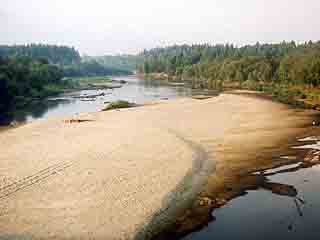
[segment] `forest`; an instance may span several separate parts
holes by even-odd
[[[315,90],[320,84],[320,42],[313,42],[297,43],[292,41],[273,44],[257,44],[238,47],[232,44],[217,44],[177,45],[161,48],[146,50],[137,55],[127,55],[92,57],[87,56],[81,57],[78,51],[72,47],[38,44],[7,46],[0,46],[0,112],[12,105],[19,105],[35,98],[44,97],[58,91],[60,89],[71,85],[66,81],[62,81],[64,77],[101,76],[110,75],[127,75],[136,70],[141,74],[164,77],[169,80],[189,82],[193,88],[204,88],[221,90],[227,88],[242,88],[269,92],[280,100],[286,102],[292,102],[292,97],[297,97],[320,101],[320,93]]]
[[[104,66],[97,61],[93,59],[91,60],[84,60],[78,64],[69,65],[63,67],[64,76],[67,77],[91,76],[96,76],[115,75],[128,75],[133,73],[129,70],[117,68]]]
[[[291,42],[284,42],[277,44],[262,44],[258,43],[241,47],[237,47],[231,44],[219,45],[186,45],[152,49],[141,53],[144,59],[143,64],[140,64],[138,69],[140,73],[146,74],[157,73],[164,73],[166,78],[178,81],[186,81],[191,83],[194,88],[201,88],[220,89],[228,87],[244,88],[256,90],[269,90],[274,94],[305,95],[304,91],[300,90],[295,86],[301,86],[301,88],[310,88],[319,86],[320,82],[320,42],[314,42],[310,41],[302,44],[298,44],[293,41]],[[296,88],[294,92],[288,92],[292,87]]]
[[[64,76],[68,77],[91,76],[113,75],[117,75],[130,74],[131,72],[127,69],[111,66],[107,66],[98,61],[98,59],[86,57],[82,58],[79,53],[74,47],[52,45],[36,44],[31,44],[27,45],[0,46],[0,57],[29,57],[33,59],[47,59],[49,64],[55,65],[61,68],[64,72]]]
[[[97,57],[89,56],[84,56],[82,59],[85,61],[95,61],[107,68],[116,69],[124,71],[131,72],[135,71],[139,65],[143,63],[143,57],[139,55],[114,55],[116,56],[110,55],[106,55],[102,56],[95,56]]]
[[[51,45],[37,44],[31,44],[27,45],[0,46],[0,56],[4,57],[13,56],[25,56],[37,59],[41,58],[45,58],[52,64],[63,66],[68,65],[77,64],[81,62],[81,58],[79,52],[72,47],[62,46]]]
[[[18,108],[26,104],[35,99],[43,98],[62,91],[63,89],[72,87],[71,81],[65,80],[65,77],[100,76],[111,75],[124,75],[132,73],[127,70],[113,68],[104,66],[93,59],[84,61],[80,56],[79,52],[71,47],[50,45],[34,44],[29,45],[0,46],[0,113],[12,108]]]
[[[50,95],[59,92],[59,87],[66,86],[68,83],[63,81],[63,71],[58,66],[52,65],[45,59],[36,59],[25,56],[23,57],[0,57],[0,112],[2,112],[13,106],[17,107],[17,106],[26,104],[30,101]]]

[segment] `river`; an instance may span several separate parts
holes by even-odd
[[[210,94],[210,92],[204,90],[202,91],[192,89],[189,87],[177,84],[175,85],[171,85],[164,81],[150,80],[139,79],[137,76],[123,76],[121,77],[114,77],[113,80],[118,81],[123,80],[127,82],[121,88],[109,89],[73,91],[43,100],[35,102],[24,108],[18,111],[11,112],[8,116],[0,118],[0,125],[8,125],[12,122],[23,123],[40,119],[44,119],[52,117],[66,117],[85,112],[96,112],[101,110],[110,102],[118,100],[124,100],[140,104],[152,101],[171,99],[179,97],[183,97],[200,94]],[[73,96],[79,96],[100,94],[102,93],[106,95],[95,98],[94,101],[84,101],[84,99],[76,98]]]
[[[221,208],[211,210],[208,222],[201,228],[185,237],[184,240],[229,239],[316,239],[320,238],[320,232],[318,220],[320,215],[320,196],[319,192],[320,172],[320,166],[305,167],[299,163],[262,173],[254,173],[240,178],[239,183],[243,189],[242,193]],[[177,85],[173,86],[161,81],[149,80],[141,80],[134,76],[116,77],[114,80],[124,80],[128,82],[120,88],[104,90],[90,90],[76,91],[51,98],[33,104],[25,109],[15,112],[1,123],[7,124],[13,121],[20,122],[26,122],[53,117],[65,117],[84,112],[98,112],[110,102],[121,99],[140,104],[147,102],[210,93],[205,91],[196,91],[186,86]],[[73,96],[89,95],[99,93],[106,94],[97,98],[93,101],[84,101]],[[275,191],[276,187],[288,189],[286,193]]]
[[[227,203],[224,207],[212,211],[210,219],[212,221],[205,227],[198,232],[193,233],[184,238],[184,240],[200,240],[219,239],[223,240],[236,239],[245,239],[249,240],[262,239],[273,239],[278,240],[289,239],[293,240],[308,239],[319,239],[320,235],[319,223],[320,207],[319,180],[320,182],[320,166],[314,166],[309,168],[299,167],[299,164],[292,165],[273,170],[270,177],[266,177],[263,182],[256,185],[254,190],[250,190],[251,186],[243,192],[243,195],[236,198]],[[267,188],[269,186],[277,186],[288,189],[287,194]],[[245,189],[246,182],[242,185]]]

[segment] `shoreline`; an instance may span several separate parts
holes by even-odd
[[[257,168],[245,174],[235,175],[233,179],[229,179],[224,182],[223,186],[216,186],[210,180],[208,185],[197,197],[193,204],[183,213],[176,218],[176,221],[162,232],[150,239],[153,240],[176,239],[182,239],[186,237],[189,239],[201,239],[201,236],[207,236],[205,228],[214,226],[216,220],[216,215],[221,216],[226,209],[230,209],[234,202],[245,201],[239,198],[245,198],[247,194],[258,193],[264,191],[272,195],[298,200],[304,205],[305,203],[298,188],[289,181],[285,182],[272,181],[273,177],[276,179],[287,174],[295,175],[302,179],[300,180],[306,183],[318,180],[317,177],[306,180],[304,179],[306,171],[312,171],[314,168],[319,170],[319,154],[318,150],[301,148],[294,151],[290,149],[282,154],[290,153],[287,159],[279,163],[274,163],[262,168]],[[302,212],[298,205],[296,208],[301,217]],[[292,225],[288,222],[288,231],[292,231]],[[255,202],[255,206],[259,211],[259,202]],[[314,196],[315,198],[311,201],[317,201],[318,197]],[[234,216],[238,216],[236,212]],[[250,215],[251,218],[255,217]],[[196,235],[190,236],[192,234]]]
[[[152,166],[150,166],[152,171],[150,176],[146,175],[149,178],[143,179],[141,180],[143,180],[140,185],[140,183],[141,179],[137,179],[138,182],[134,183],[135,186],[136,184],[138,188],[143,187],[144,189],[141,194],[139,193],[138,195],[143,195],[139,197],[142,204],[146,204],[147,209],[145,211],[143,208],[139,210],[140,209],[136,209],[137,212],[143,210],[143,216],[149,218],[153,216],[153,214],[149,215],[151,210],[153,211],[158,208],[161,209],[168,206],[167,202],[171,200],[174,196],[175,201],[180,197],[177,195],[183,194],[184,198],[186,198],[185,192],[183,191],[178,191],[176,195],[172,193],[176,191],[171,191],[171,188],[175,186],[175,184],[178,184],[178,186],[174,188],[179,190],[181,188],[181,184],[180,179],[190,175],[190,170],[188,170],[193,168],[192,165],[196,165],[194,162],[199,160],[200,161],[203,159],[198,159],[198,156],[202,154],[200,150],[200,154],[198,151],[197,153],[198,149],[194,149],[189,146],[188,143],[184,142],[184,140],[174,134],[170,132],[164,134],[159,132],[156,129],[151,131],[156,131],[158,136],[160,135],[164,135],[167,139],[167,141],[174,143],[174,146],[178,145],[179,146],[177,150],[171,148],[170,152],[171,152],[170,156],[172,156],[170,158],[174,156],[172,153],[176,152],[179,154],[175,156],[177,157],[178,161],[176,161],[178,165],[174,168],[174,161],[171,161],[166,167],[166,168],[161,170],[161,168],[160,167],[160,172],[155,170]],[[75,161],[70,161],[72,162],[62,163],[64,162],[56,164],[57,166],[53,165],[48,167],[49,171],[45,170],[46,169],[42,170],[39,171],[44,173],[44,177],[40,175],[36,174],[35,175],[35,179],[29,177],[25,178],[29,181],[30,179],[30,183],[26,182],[25,184],[24,179],[19,178],[18,177],[16,181],[9,179],[5,185],[0,188],[1,197],[0,198],[0,205],[7,213],[6,212],[6,217],[10,216],[12,214],[18,214],[18,218],[23,216],[27,213],[24,213],[25,209],[21,209],[21,210],[15,207],[14,205],[17,204],[17,201],[25,201],[25,200],[20,199],[20,197],[15,195],[22,195],[26,194],[26,198],[34,198],[38,198],[38,200],[26,200],[26,203],[29,201],[36,201],[32,204],[38,205],[38,203],[42,198],[46,199],[46,196],[39,196],[39,197],[33,193],[30,194],[33,194],[29,197],[28,196],[28,191],[29,185],[33,185],[34,183],[36,186],[39,178],[40,183],[38,184],[43,185],[47,185],[46,178],[49,177],[49,180],[57,174],[62,174],[62,175],[66,174],[65,171],[66,170],[68,171],[69,168],[73,168],[73,165],[75,165]],[[55,131],[46,136],[50,138],[49,139],[53,136],[50,134],[60,134],[56,132],[60,127],[65,128],[65,127],[70,128],[82,128],[82,125],[89,124],[93,122],[74,124],[67,124],[63,123],[62,119],[48,119],[50,120],[45,120],[33,122],[28,124],[26,124],[18,128],[12,128],[8,131],[4,132],[8,136],[0,136],[0,139],[4,141],[7,137],[20,138],[19,136],[15,134],[16,131],[21,132],[22,132],[22,135],[27,136],[24,134],[38,135],[38,131],[42,136],[44,128],[46,128],[50,131]],[[0,225],[6,228],[8,232],[4,231],[5,235],[3,236],[12,236],[19,239],[19,238],[28,237],[29,235],[36,239],[41,238],[52,238],[48,235],[43,233],[44,232],[35,226],[36,222],[34,223],[30,223],[30,227],[35,229],[30,233],[26,235],[25,233],[21,234],[20,233],[23,229],[23,224],[22,226],[20,221],[20,223],[16,223],[14,226],[10,226],[10,221],[6,221],[0,217]],[[132,218],[130,221],[125,221],[128,223],[124,223],[120,221],[119,222],[120,225],[117,224],[113,225],[115,229],[116,230],[112,229],[111,234],[107,232],[109,231],[106,227],[103,231],[105,232],[102,236],[110,236],[110,238],[115,238],[120,231],[122,236],[125,236],[130,235],[132,238],[136,230],[134,229],[138,226],[135,224],[139,223],[140,226],[139,220],[140,222],[141,220],[141,215],[138,219],[138,223],[137,220],[133,221],[132,222]],[[146,195],[148,191],[150,191],[149,193],[154,195],[158,195],[158,201],[154,202],[153,197],[150,199],[152,203],[148,203],[148,201],[150,200],[146,201],[142,198],[146,198],[145,193]],[[166,185],[163,185],[152,181],[148,183],[148,187],[144,186],[146,183],[146,181],[151,181],[150,177],[152,176],[154,175],[156,176],[155,180],[161,180],[163,183],[168,182]],[[96,119],[94,121],[100,121],[96,118],[98,118],[103,115],[106,115],[102,112],[98,112],[91,115]],[[117,120],[118,116],[117,116],[119,113],[115,111],[112,111],[109,115],[113,117]],[[62,233],[66,230],[63,230],[61,235],[55,235],[61,238],[68,238],[66,233]],[[56,204],[50,199],[53,196],[49,197],[51,196],[47,197],[49,202],[48,203],[49,206],[53,204]],[[124,148],[126,147],[124,145],[121,150],[117,147],[121,152],[120,155],[124,154],[124,151],[129,150]],[[125,195],[124,193],[124,198],[121,204],[126,204],[126,195],[130,196],[128,194],[127,192]],[[156,193],[154,189],[152,189],[156,186],[154,185],[159,185],[159,187],[157,187],[160,194]],[[169,173],[165,174],[165,176],[160,178],[160,174],[161,174],[166,171],[169,170]],[[34,216],[37,215],[41,215],[41,212],[36,213],[32,213],[32,210],[29,214]],[[136,196],[139,190],[133,190],[132,194]],[[115,213],[108,214],[113,216],[114,217],[120,213],[118,212],[113,212]],[[120,217],[118,218],[124,220],[124,217],[127,219],[127,216],[124,216],[122,213]],[[159,158],[163,160],[164,157],[168,163],[170,159],[166,159],[167,157],[165,156],[163,156]],[[136,154],[135,152],[137,152],[140,150],[134,151],[131,150],[129,154]],[[140,204],[135,203],[138,200],[132,199],[134,200],[133,202],[141,208]],[[128,215],[131,208],[131,212],[132,211],[131,207],[125,211]],[[79,237],[81,238],[88,235],[87,234],[86,232],[83,236],[82,233]],[[128,137],[122,134],[122,139],[126,139]],[[20,143],[21,145],[23,140],[23,139],[18,139]],[[24,158],[27,158],[25,162],[29,161],[28,160],[28,156],[24,156]],[[133,174],[132,177],[136,178],[134,172],[130,173]],[[30,217],[29,216],[25,216],[28,218],[23,221],[31,221],[27,219]],[[13,201],[14,202],[10,203],[5,201],[9,201],[9,199]],[[123,228],[122,224],[125,224],[127,228]],[[33,153],[28,153],[25,155],[33,155]],[[57,233],[58,231],[57,230],[53,230],[53,232]],[[77,134],[78,130],[74,129],[76,134]],[[17,185],[17,190],[18,192],[16,193],[15,185],[16,187]],[[5,156],[0,156],[0,158],[5,158]],[[128,187],[133,184],[128,182],[129,186]],[[163,178],[169,178],[169,183],[168,180]],[[118,183],[122,182],[121,178]],[[136,134],[135,130],[132,134]],[[1,166],[3,166],[4,165],[2,161]],[[130,178],[126,178],[131,182]],[[102,125],[106,122],[101,122]],[[129,155],[126,158],[130,159]],[[150,162],[145,164],[150,165]],[[9,230],[13,227],[14,230]],[[7,162],[11,162],[8,159],[7,160]],[[141,170],[145,168],[144,165]],[[161,200],[160,199],[164,198],[164,200],[159,201]],[[14,212],[20,212],[20,214],[16,213]],[[37,222],[38,224],[42,222],[43,222],[42,220],[41,222]],[[51,224],[51,228],[56,228],[52,226]],[[160,162],[156,165],[159,166]],[[59,184],[58,181],[55,185]],[[120,210],[117,206],[116,209]],[[59,126],[53,126],[55,125],[61,125]],[[29,139],[30,142],[33,139]],[[51,143],[47,143],[44,145],[46,145]],[[126,167],[126,163],[125,165],[122,167]],[[13,170],[13,174],[15,169],[11,169]],[[117,188],[120,186],[114,186]],[[115,232],[112,233],[112,231],[117,231]],[[76,180],[71,180],[72,182]],[[153,205],[149,206],[148,205],[152,204]],[[76,235],[71,235],[72,237]],[[10,146],[10,141],[9,140],[9,144]],[[13,140],[11,143],[14,143]],[[108,231],[106,232],[105,231],[106,229]],[[155,141],[151,141],[151,143],[153,142]],[[12,155],[12,153],[8,154]],[[113,163],[113,165],[115,164],[117,163]],[[52,171],[50,170],[52,167]],[[123,188],[123,184],[121,184],[122,186]],[[162,189],[159,188],[160,186]],[[16,144],[19,145],[19,143]],[[143,144],[146,145],[146,143]],[[15,157],[17,157],[16,154]],[[92,175],[92,173],[89,174]],[[68,204],[68,202],[65,203]],[[80,132],[79,133],[82,135]],[[37,145],[39,144],[38,142]],[[40,149],[42,148],[41,146]],[[74,148],[73,151],[75,150]],[[143,155],[143,150],[142,153]],[[183,158],[180,157],[182,156]],[[6,166],[9,167],[11,166]],[[33,191],[32,189],[31,192]],[[184,200],[186,199],[181,199]],[[60,211],[62,210],[61,208]],[[10,152],[10,148],[9,151]]]
[[[176,217],[176,221],[164,230],[150,239],[154,240],[175,239],[181,239],[208,226],[210,222],[215,221],[214,211],[227,205],[230,201],[247,194],[247,191],[254,190],[265,189],[275,194],[292,197],[292,191],[297,191],[293,186],[277,183],[268,183],[267,176],[271,176],[282,173],[291,172],[297,172],[302,169],[311,168],[320,164],[319,159],[313,162],[312,158],[317,157],[320,159],[318,151],[311,148],[303,148],[308,142],[311,144],[316,143],[317,137],[313,140],[305,140],[307,143],[300,140],[302,139],[320,135],[320,129],[316,126],[312,126],[311,121],[298,127],[301,131],[289,134],[287,139],[277,143],[278,146],[268,147],[265,149],[261,148],[256,156],[252,156],[244,151],[236,158],[245,158],[250,164],[244,168],[234,169],[226,176],[222,176],[228,172],[218,170],[210,175],[206,185],[186,211]],[[310,109],[298,109],[293,106],[278,102],[260,92],[243,90],[232,91],[225,92],[226,94],[243,96],[262,100],[272,102],[279,105],[282,105],[288,109],[300,112],[311,113],[311,118],[319,122],[319,111],[309,111]],[[223,158],[221,154],[218,161],[227,161],[228,157]],[[278,173],[276,169],[281,169]],[[262,162],[258,164],[257,160]]]
[[[165,203],[163,209],[159,209],[144,225],[135,235],[133,239],[137,240],[148,239],[152,239],[155,235],[160,234],[165,229],[175,222],[175,218],[183,213],[185,209],[189,208],[196,199],[198,195],[202,190],[206,183],[208,178],[215,168],[215,164],[213,160],[209,158],[206,150],[199,145],[189,140],[185,139],[177,133],[172,133],[178,136],[182,141],[194,149],[193,166],[180,181],[176,188],[167,194],[163,201]]]
[[[88,156],[81,156],[86,154],[85,147],[81,151],[81,155],[72,155],[78,152],[78,146],[81,142],[86,143],[91,143],[90,138],[99,146],[90,146],[94,152],[107,147],[100,144],[107,139],[112,139],[112,144],[120,146],[111,151],[116,151],[115,162],[109,162],[114,166],[120,166],[119,159],[131,159],[131,164],[138,164],[142,156],[153,154],[155,160],[162,159],[159,164],[166,163],[167,170],[163,171],[157,171],[150,165],[150,170],[154,171],[155,175],[146,176],[143,181],[151,187],[150,192],[154,194],[153,186],[159,186],[161,190],[158,181],[162,179],[165,171],[177,171],[176,167],[185,169],[185,175],[179,169],[179,177],[174,180],[178,187],[173,190],[180,190],[180,184],[185,185],[186,180],[190,179],[190,170],[185,164],[194,164],[197,159],[208,159],[209,169],[213,168],[211,160],[215,160],[217,177],[214,173],[207,179],[208,172],[200,171],[200,178],[196,181],[191,181],[196,187],[193,198],[197,197],[198,182],[200,187],[208,181],[206,188],[213,187],[212,182],[216,184],[220,181],[242,169],[249,170],[249,166],[267,165],[268,161],[260,163],[255,162],[256,157],[256,149],[266,148],[267,152],[274,151],[274,147],[287,140],[289,136],[294,136],[305,131],[305,127],[310,125],[314,113],[302,111],[297,112],[281,104],[265,100],[227,94],[222,94],[215,98],[201,100],[193,99],[179,99],[167,101],[162,104],[158,104],[141,107],[103,113],[90,114],[95,121],[70,125],[66,125],[55,119],[36,122],[8,132],[6,136],[12,138],[11,143],[19,150],[9,149],[1,164],[10,171],[12,175],[23,176],[24,169],[16,169],[12,166],[19,166],[19,156],[13,152],[21,152],[23,146],[33,147],[35,151],[47,148],[50,142],[55,143],[54,150],[60,151],[61,143],[57,143],[62,140],[62,136],[73,142],[68,147],[68,158],[77,163],[79,160],[74,157],[81,158],[82,169],[76,169],[74,164],[65,172],[57,170],[58,174],[69,176],[65,187],[70,186],[70,193],[79,187],[74,181],[78,178],[94,192],[98,191],[99,196],[96,200],[101,202],[99,191],[103,190],[97,185],[90,188],[88,181],[92,183],[86,172],[90,169],[98,174],[94,179],[99,182],[105,178],[104,173],[109,171],[105,164],[101,165],[100,161],[87,161]],[[60,237],[74,236],[80,230],[76,227],[85,224],[87,229],[78,237],[85,237],[92,229],[95,236],[108,236],[112,238],[119,232],[128,238],[138,239],[156,226],[158,228],[158,221],[163,221],[163,215],[168,225],[167,219],[174,220],[174,218],[168,217],[156,211],[149,212],[148,216],[143,222],[139,221],[134,222],[132,217],[124,216],[123,214],[136,215],[135,211],[127,209],[120,216],[114,215],[124,227],[120,227],[116,224],[112,230],[98,227],[102,222],[90,223],[80,214],[77,222],[71,224],[70,217],[61,219],[69,229],[63,229],[51,224],[47,227],[51,232],[60,233]],[[36,225],[46,221],[47,216],[42,212],[35,213],[32,207],[29,211],[8,203],[4,205],[7,212],[7,216],[0,220],[0,224],[5,224],[4,220],[12,214],[18,217],[15,228],[7,224],[6,229],[19,233],[22,227],[19,222],[27,220],[38,214],[40,218],[33,223],[29,223],[28,227],[36,238],[47,236],[43,230],[37,228]],[[36,206],[41,202],[37,197],[44,197],[46,204],[55,206],[57,199],[52,194],[57,193],[61,197],[65,197],[63,190],[59,190],[61,182],[54,178],[48,183],[41,183],[39,187],[43,185],[41,193],[34,190],[27,190],[16,195],[26,205]],[[173,215],[177,215],[186,207],[179,204],[180,210],[175,207],[170,208],[172,202],[177,203],[176,198],[171,196],[173,189],[161,192],[166,195],[161,195],[162,200],[160,206],[154,198],[151,203],[161,210],[170,207],[169,212],[174,212]],[[93,219],[100,215],[100,211],[104,212],[109,216],[113,214],[111,210],[102,204],[99,212],[95,210],[91,212],[92,199],[89,198],[78,207],[88,208],[88,219]],[[26,167],[31,172],[35,172],[28,163],[44,164],[41,158],[34,160],[34,152],[26,152],[24,156]],[[177,146],[184,147],[175,155],[181,160],[175,164],[162,161],[176,158],[172,154]],[[56,211],[69,215],[76,213],[75,209],[66,211],[56,205]],[[69,200],[59,201],[62,207],[75,200],[71,193]],[[141,150],[139,146],[145,146],[147,151],[144,155],[135,154]],[[30,136],[29,143],[23,143],[21,138]],[[257,139],[262,139],[258,145],[250,149],[250,144],[257,143]],[[144,194],[141,201],[146,201],[151,196]],[[48,196],[45,184],[49,184],[51,191]],[[115,185],[113,191],[118,192],[123,184],[119,186]],[[271,133],[277,130],[282,130],[281,136]],[[239,148],[240,142],[249,144],[247,146]],[[188,197],[186,205],[191,204],[192,198]],[[45,132],[46,142],[40,144]],[[247,158],[240,156],[239,152],[245,152]],[[199,169],[206,168],[206,164],[194,168]],[[201,151],[194,155],[194,148],[199,150],[199,146]],[[9,166],[14,159],[17,165]],[[134,207],[138,202],[134,201],[130,207]],[[277,119],[270,118],[273,112]],[[128,219],[124,222],[120,222],[123,217]],[[39,139],[32,144],[32,138]],[[142,174],[148,173],[142,167]],[[155,146],[160,147],[162,151],[156,150]],[[133,195],[142,191],[132,191]],[[159,230],[151,230],[152,235]],[[71,236],[66,234],[66,230],[70,231]],[[52,155],[46,159],[57,158]],[[128,182],[132,182],[132,178],[127,178]],[[276,121],[280,118],[284,123]],[[132,140],[128,141],[128,133]],[[136,178],[136,172],[131,177]],[[0,140],[7,139],[0,136]],[[133,141],[139,139],[138,144]],[[122,158],[116,157],[118,155],[124,156]],[[134,144],[135,148],[128,147]],[[78,172],[75,176],[72,171]],[[137,179],[136,184],[142,181]],[[89,136],[84,136],[85,132]],[[103,168],[102,173],[99,168]],[[187,198],[182,195],[182,199]],[[94,169],[96,164],[98,168]],[[19,197],[25,195],[25,198]]]

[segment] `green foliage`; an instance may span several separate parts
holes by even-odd
[[[52,63],[50,64],[65,65],[76,64],[80,62],[81,58],[79,52],[72,48],[65,46],[48,45],[40,44],[32,44],[28,45],[20,45],[8,46],[6,45],[0,46],[0,57],[17,56],[24,56],[40,60],[43,64]]]
[[[126,70],[122,70],[113,68],[106,67],[94,60],[90,60],[92,61],[85,61],[78,64],[71,65],[67,66],[64,67],[64,76],[69,77],[76,77],[83,76],[81,77],[91,76],[95,76],[116,75],[126,75],[131,74],[131,72]]]
[[[109,104],[106,108],[103,109],[103,111],[107,111],[115,109],[128,108],[135,107],[136,105],[136,104],[128,102],[129,101],[119,100],[114,102],[113,102]]]
[[[123,68],[117,68],[113,66],[108,66],[102,63],[104,62],[91,57],[84,57],[84,59],[81,59],[79,52],[73,48],[65,46],[48,45],[38,44],[32,44],[28,45],[0,46],[0,57],[26,57],[30,58],[35,59],[40,63],[44,65],[52,64],[63,68],[64,76],[70,77],[79,76],[93,76],[116,75],[126,75],[131,74],[131,71]]]
[[[29,101],[35,98],[41,98],[58,92],[58,87],[67,85],[68,81],[62,81],[63,74],[62,70],[58,67],[41,60],[35,60],[29,57],[22,56],[24,57],[6,57],[4,58],[0,57],[0,113],[13,106],[20,106]]]
[[[67,77],[63,78],[63,82],[64,81],[67,88],[74,89],[81,89],[89,86],[93,84],[105,83],[112,82],[112,79],[108,76],[93,76],[89,77]]]
[[[81,83],[85,83],[85,84],[94,82],[95,83],[104,82],[108,82],[113,80],[109,77],[111,76],[93,76],[91,77],[78,77],[66,78],[63,80],[69,80],[75,82]]]
[[[73,88],[78,86],[85,80],[77,81],[65,77],[97,77],[105,79],[107,75],[124,75],[131,74],[129,70],[117,69],[110,67],[106,67],[94,60],[86,61],[82,61],[78,52],[73,48],[62,46],[35,44],[29,45],[0,46],[0,113],[14,107],[21,107],[28,103],[34,99],[42,98],[60,92],[66,88]]]
[[[144,62],[137,69],[142,73],[165,73],[170,76],[175,76],[176,78],[191,82],[193,87],[200,88],[220,88],[224,85],[230,83],[237,83],[236,86],[248,86],[251,88],[261,89],[262,83],[293,84],[308,84],[317,87],[320,83],[320,42],[314,43],[310,42],[298,45],[294,42],[283,42],[279,44],[257,44],[249,46],[237,47],[228,44],[224,45],[186,45],[152,49],[139,54],[144,58]]]
[[[141,56],[131,55],[119,55],[115,56],[107,55],[106,56],[102,56],[94,57],[85,56],[83,57],[83,61],[87,62],[94,61],[98,62],[98,63],[107,68],[122,71],[132,72],[136,70],[138,66],[139,65],[143,63],[143,59]]]

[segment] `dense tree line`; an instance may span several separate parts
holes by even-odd
[[[204,87],[213,88],[220,87],[227,82],[235,82],[239,84],[269,83],[300,84],[309,84],[315,86],[320,85],[320,42],[314,43],[310,41],[303,44],[297,44],[293,42],[283,42],[279,44],[259,44],[237,47],[231,44],[221,45],[186,45],[152,49],[139,54],[144,58],[144,63],[138,66],[139,71],[146,74],[151,73],[165,73],[170,77],[181,80],[192,82],[194,87]]]
[[[124,69],[117,68],[113,67],[108,67],[101,64],[98,61],[94,60],[85,60],[80,63],[66,66],[63,67],[64,75],[64,76],[69,77],[90,76],[95,76],[116,75],[128,75],[132,73],[131,71]]]
[[[107,68],[113,69],[124,70],[128,72],[132,72],[136,70],[138,65],[142,64],[143,60],[142,56],[134,55],[118,55],[114,56],[110,55],[107,55],[103,56],[99,56],[95,57],[85,56],[83,58],[84,61],[92,61],[92,60],[96,61],[100,64]]]
[[[120,62],[125,65],[130,63],[128,62],[133,62],[129,56],[124,56],[119,58],[119,60],[117,56],[114,57],[113,64],[107,64],[108,60],[103,57],[99,58],[91,57],[87,57],[81,58],[79,52],[72,47],[52,45],[36,44],[32,44],[28,45],[0,46],[0,57],[28,57],[34,59],[42,59],[53,65],[61,67],[66,77],[90,76],[113,75],[130,74],[132,71],[125,68],[120,67]]]
[[[71,81],[62,80],[66,77],[103,76],[108,75],[124,75],[131,74],[131,71],[124,69],[120,69],[113,67],[106,67],[94,59],[81,59],[79,52],[73,48],[62,46],[35,44],[30,45],[0,46],[0,113],[12,107],[21,106],[36,98],[41,98],[51,94],[60,92],[64,87],[73,87]]]
[[[36,44],[32,44],[28,45],[24,45],[4,46],[0,46],[0,56],[4,57],[11,56],[25,56],[37,59],[41,58],[45,58],[52,64],[63,65],[67,65],[80,63],[81,59],[79,52],[72,47],[52,45]]]
[[[55,92],[55,86],[60,86],[63,82],[63,71],[58,66],[52,65],[45,59],[36,59],[25,56],[20,57],[0,57],[0,113],[13,106],[26,103],[28,101],[35,98],[41,98]]]

